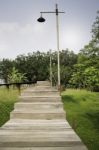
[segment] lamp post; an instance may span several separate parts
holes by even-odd
[[[56,24],[57,38],[57,55],[58,69],[58,90],[60,90],[61,83],[60,82],[60,55],[59,50],[60,52],[60,48],[59,45],[60,47],[59,42],[59,16],[58,18],[60,12],[61,13],[66,13],[64,12],[58,11],[58,4],[56,4],[55,9],[55,11],[52,11],[48,12],[50,11],[46,12],[48,11],[44,12],[39,12],[41,13],[41,17],[37,19],[38,22],[42,22],[41,23],[46,21],[42,16],[43,13],[52,13],[56,14]]]

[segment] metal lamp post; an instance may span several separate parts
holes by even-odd
[[[60,85],[61,87],[60,80],[60,55],[59,50],[60,52],[59,47],[59,17],[58,19],[59,13],[66,13],[64,12],[58,11],[58,4],[56,4],[54,13],[53,11],[48,12],[50,11],[46,12],[39,12],[41,13],[41,17],[37,19],[37,21],[43,23],[41,22],[45,22],[45,20],[42,16],[43,13],[52,13],[56,14],[56,24],[57,38],[57,52],[58,66],[58,90],[60,90]]]

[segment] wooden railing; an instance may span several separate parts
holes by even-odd
[[[21,86],[24,85],[29,85],[36,84],[37,81],[30,81],[32,82],[27,82],[15,83],[8,83],[0,84],[0,86],[4,86],[9,90],[11,86],[16,87],[18,90],[20,94],[21,90]]]

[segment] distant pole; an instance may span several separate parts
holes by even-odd
[[[51,88],[52,86],[52,61],[51,50],[50,51],[50,76]]]
[[[58,4],[56,4],[56,23],[57,37],[57,53],[58,67],[58,89],[59,91],[61,87],[60,86],[60,55],[59,42],[59,20],[58,15],[59,17],[58,12]]]

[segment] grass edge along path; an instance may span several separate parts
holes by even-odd
[[[10,119],[10,113],[13,109],[14,107],[14,103],[17,102],[18,97],[19,93],[18,95],[18,90],[14,89],[10,89],[8,90],[5,88],[0,88],[0,126],[1,126]]]
[[[79,90],[67,89],[67,90],[61,93],[62,97],[62,99],[64,106],[64,110],[66,110],[66,118],[72,127],[76,132],[88,148],[90,150],[99,150],[99,92],[97,92],[97,93],[84,90]]]

